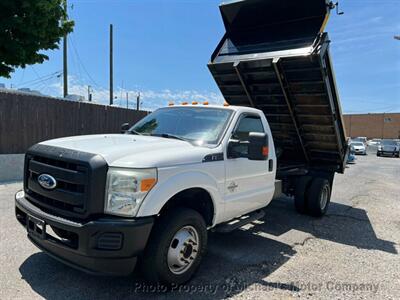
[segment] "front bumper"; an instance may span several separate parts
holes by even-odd
[[[399,155],[399,151],[390,151],[378,150],[377,153],[377,155],[388,156],[397,156]]]
[[[366,154],[366,150],[355,150],[355,152],[354,150],[355,154],[365,155]]]
[[[58,260],[66,264],[86,272],[94,274],[113,275],[128,275],[134,270],[137,258],[144,250],[154,222],[154,217],[139,218],[135,219],[103,217],[86,222],[78,222],[69,220],[49,214],[32,204],[24,197],[23,192],[18,192],[15,197],[15,206],[16,218],[27,230],[29,239],[39,248]]]

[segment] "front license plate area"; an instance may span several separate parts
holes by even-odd
[[[27,222],[27,228],[28,234],[39,238],[44,239],[46,234],[46,225],[44,221],[32,216],[28,215]]]

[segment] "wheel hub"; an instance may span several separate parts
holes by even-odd
[[[198,255],[199,243],[199,236],[197,231],[194,227],[190,226],[185,226],[176,232],[176,233],[172,239],[168,250],[167,259],[168,266],[171,272],[175,274],[181,274],[185,272],[193,263]]]
[[[320,206],[321,210],[324,210],[328,202],[329,194],[329,190],[327,186],[324,186],[321,193],[320,200]]]

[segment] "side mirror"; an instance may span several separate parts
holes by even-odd
[[[123,123],[121,126],[121,133],[124,133],[129,130],[130,126],[129,123]]]
[[[248,155],[248,159],[251,160],[266,160],[268,157],[269,152],[268,143],[268,136],[266,133],[250,132],[249,134]]]
[[[230,158],[239,158],[240,156],[240,150],[239,148],[241,144],[240,145],[240,141],[236,140],[231,140],[228,145],[227,152],[227,157]]]

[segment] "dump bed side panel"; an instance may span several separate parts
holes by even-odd
[[[254,107],[263,111],[270,125],[278,153],[278,167],[282,168],[286,166],[303,165],[317,169],[343,172],[347,146],[339,99],[329,51],[329,39],[327,33],[322,33],[329,16],[329,11],[332,6],[327,0],[296,1],[288,0],[243,0],[221,5],[220,9],[224,22],[226,33],[214,52],[208,66],[216,82],[227,102],[233,105],[241,105]]]
[[[340,106],[336,89],[329,53],[329,44],[325,42],[328,38],[325,33],[318,51],[305,56],[295,56],[268,58],[250,58],[242,59],[236,55],[232,61],[225,58],[223,62],[209,64],[209,68],[216,82],[227,102],[233,105],[241,105],[255,107],[263,111],[271,127],[276,147],[280,152],[279,162],[280,166],[299,164],[307,164],[314,167],[342,172],[344,158],[346,150],[345,136]]]

